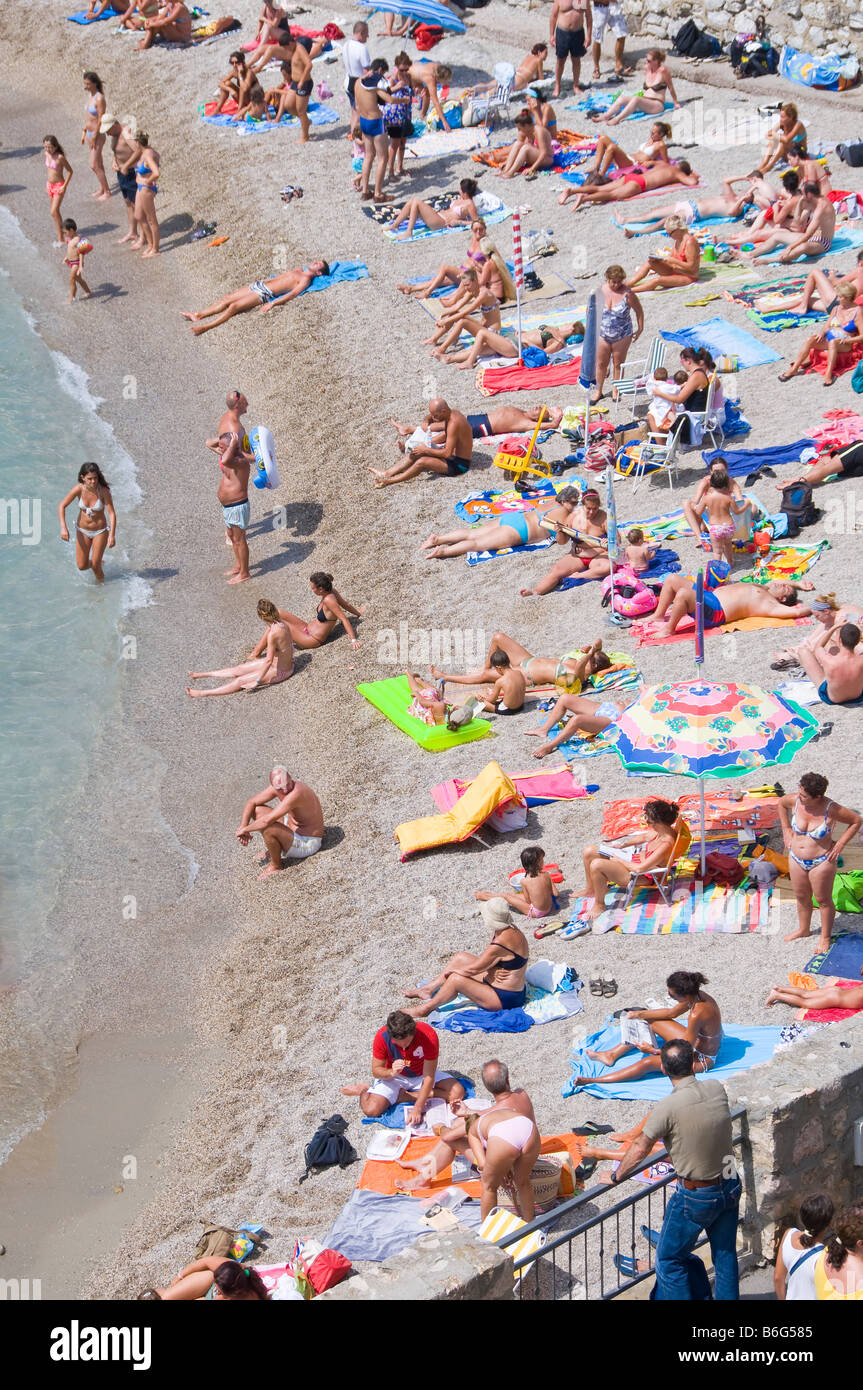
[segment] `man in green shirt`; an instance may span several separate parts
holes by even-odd
[[[659,1051],[663,1070],[672,1083],[672,1094],[657,1104],[610,1180],[615,1185],[642,1168],[656,1140],[663,1140],[677,1174],[677,1186],[668,1203],[656,1253],[657,1301],[691,1300],[689,1267],[693,1250],[703,1230],[708,1235],[715,1273],[715,1299],[734,1302],[739,1298],[736,1236],[741,1186],[733,1156],[731,1115],[724,1087],[716,1080],[696,1078],[693,1072],[695,1054],[690,1042],[672,1039]]]

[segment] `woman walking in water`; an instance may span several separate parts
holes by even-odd
[[[293,674],[293,644],[290,631],[281,618],[279,612],[271,601],[262,598],[257,605],[257,614],[266,625],[266,632],[257,644],[248,660],[234,667],[201,672],[189,672],[190,679],[225,678],[227,683],[210,690],[196,690],[186,686],[186,694],[192,697],[216,696],[254,690],[283,682]]]
[[[48,135],[43,138],[47,176],[46,181],[46,190],[50,200],[50,214],[57,230],[57,239],[54,244],[56,248],[63,245],[63,227],[60,208],[73,172],[68,160],[55,135]]]
[[[87,462],[80,468],[76,485],[58,506],[61,540],[68,542],[70,537],[64,513],[74,500],[78,503],[78,518],[76,525],[76,564],[80,572],[91,568],[97,583],[104,582],[102,559],[105,549],[115,547],[116,515],[109,485],[96,463]]]
[[[88,71],[83,74],[84,89],[88,96],[85,106],[85,114],[81,143],[87,145],[89,156],[89,164],[98,181],[98,191],[90,195],[101,201],[110,199],[111,193],[104,167],[102,153],[106,138],[101,129],[106,113],[106,101],[101,80],[96,72]]]

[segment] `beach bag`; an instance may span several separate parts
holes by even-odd
[[[840,159],[851,167],[859,167],[863,166],[863,141],[858,140],[850,143],[843,142],[836,145],[836,152]]]
[[[517,796],[505,806],[497,809],[489,816],[485,824],[492,829],[499,833],[508,833],[525,828],[528,821],[528,813],[527,802],[521,796]]]
[[[414,33],[414,41],[419,51],[428,51],[443,39],[444,31],[440,26],[421,23],[417,27]]]
[[[704,881],[705,885],[714,885],[726,887],[735,887],[742,882],[746,872],[742,864],[734,857],[714,850],[706,856]]]
[[[212,1225],[206,1228],[197,1242],[195,1249],[196,1260],[208,1257],[241,1258],[234,1253],[235,1247],[245,1246],[254,1249],[264,1244],[253,1231],[236,1229]],[[247,1247],[246,1253],[252,1253]]]
[[[523,348],[522,355],[522,360],[523,364],[526,368],[533,369],[547,365],[549,361],[548,355],[543,349],[527,345]]]
[[[713,57],[722,52],[722,46],[719,40],[708,35],[696,25],[690,17],[678,32],[673,41],[673,52],[680,56],[703,59]]]
[[[337,1165],[343,1169],[358,1159],[358,1155],[346,1137],[347,1123],[341,1115],[337,1114],[323,1121],[305,1148],[306,1169],[299,1181],[303,1183],[313,1169]]]
[[[863,913],[863,871],[841,871],[837,873],[833,883],[832,896],[835,909],[840,912],[851,913]],[[813,905],[817,907],[817,901],[813,896]]]
[[[352,1270],[352,1263],[334,1249],[324,1249],[310,1264],[307,1269],[307,1277],[316,1295],[322,1293],[340,1283]]]
[[[801,529],[817,521],[820,515],[819,510],[814,506],[811,486],[805,482],[791,484],[782,489],[779,512],[785,515],[787,523],[786,536],[792,540],[799,534]]]
[[[611,607],[613,613],[628,618],[642,617],[654,611],[658,603],[657,595],[628,568],[617,570],[603,580],[601,588],[602,596],[601,602],[603,607]]]
[[[863,361],[860,361],[855,368],[851,380],[851,386],[855,393],[863,393]]]

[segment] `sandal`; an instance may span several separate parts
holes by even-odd
[[[610,998],[617,994],[618,990],[618,986],[616,980],[610,975],[606,974],[601,977],[601,992],[603,997]]]
[[[640,1232],[643,1238],[654,1248],[658,1246],[659,1240],[659,1232],[645,1225],[641,1225]]]
[[[596,977],[589,980],[589,988],[591,996],[599,997],[603,997],[603,982],[600,977]]]
[[[615,1254],[613,1258],[613,1262],[616,1269],[625,1276],[629,1278],[634,1278],[638,1273],[637,1261],[633,1257],[619,1254]]]
[[[596,1169],[599,1160],[593,1158],[582,1160],[575,1169],[574,1175],[576,1182],[583,1185]]]
[[[586,1137],[602,1135],[614,1132],[614,1126],[605,1124],[598,1124],[588,1119],[583,1125],[572,1129],[572,1133],[576,1136],[581,1137]]]
[[[781,382],[787,382],[799,374],[797,370],[781,374],[777,379]]]

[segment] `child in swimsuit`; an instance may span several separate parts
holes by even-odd
[[[650,568],[656,549],[646,538],[642,529],[636,527],[627,532],[627,545],[624,550],[625,563],[636,575],[643,574]]]
[[[545,852],[540,846],[528,846],[520,855],[523,874],[511,876],[512,890],[501,894],[478,889],[475,894],[476,901],[486,901],[502,896],[512,908],[532,919],[539,920],[547,918],[557,907],[552,878],[544,868]]]
[[[78,236],[77,223],[72,219],[66,219],[62,225],[63,242],[65,250],[65,264],[70,270],[70,304],[76,297],[79,284],[84,291],[87,298],[91,297],[91,291],[82,274],[83,258],[92,248],[92,244]]]

